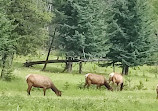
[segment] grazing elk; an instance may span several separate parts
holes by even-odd
[[[44,94],[45,97],[46,89],[47,89],[51,88],[52,90],[53,91],[54,91],[57,96],[61,96],[61,91],[58,90],[53,83],[51,79],[45,76],[41,75],[34,74],[30,74],[26,76],[26,79],[28,86],[27,92],[29,96],[30,94],[30,93],[32,86],[34,87],[43,88]]]
[[[96,84],[97,85],[97,89],[101,87],[103,84],[107,89],[112,91],[112,89],[110,85],[108,83],[104,76],[95,74],[93,74],[89,73],[85,75],[85,83],[84,88],[86,85],[88,89],[91,84]]]
[[[123,88],[123,84],[124,80],[123,82],[123,76],[120,74],[112,72],[112,73],[109,74],[109,84],[112,80],[113,84],[116,83],[118,87],[119,84],[120,86],[120,90],[121,92]]]
[[[158,85],[157,83],[156,91],[157,95],[157,100],[158,98]]]

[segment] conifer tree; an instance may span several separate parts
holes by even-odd
[[[15,20],[14,21],[13,25],[17,25],[17,26],[14,31],[15,32],[17,33],[17,38],[18,36],[16,48],[16,53],[20,55],[26,55],[30,53],[35,53],[38,47],[42,45],[43,45],[43,43],[48,36],[48,32],[46,29],[46,27],[47,23],[51,21],[51,13],[46,11],[48,10],[47,9],[46,2],[42,0],[12,0],[9,7],[6,7],[8,17],[11,19]]]
[[[6,13],[5,6],[8,6],[9,1],[6,1],[0,0],[0,57],[2,57],[2,65],[1,78],[5,80],[10,80],[11,78],[11,66],[12,62],[13,54],[15,51],[15,46],[14,48],[15,42],[15,33],[12,31],[14,30],[16,26],[12,25],[13,21],[13,20],[8,19],[8,17]]]
[[[108,25],[107,30],[107,36],[109,39],[110,46],[109,51],[107,55],[108,58],[112,59],[114,63],[119,62],[123,63],[122,64],[122,73],[124,74],[128,74],[128,69],[133,66],[142,65],[147,61],[151,54],[152,50],[152,43],[151,45],[152,39],[152,31],[150,13],[150,9],[146,0],[116,0],[112,2],[110,2],[109,7],[110,5],[108,12],[109,19],[107,21]]]
[[[5,0],[0,0],[0,27],[1,40],[0,43],[0,55],[2,58],[2,68],[1,77],[4,78],[10,78],[11,71],[10,71],[12,64],[13,57],[14,53],[16,53],[20,55],[27,55],[27,54],[36,52],[37,48],[42,45],[45,39],[48,35],[46,28],[46,24],[50,21],[51,21],[51,14],[47,11],[44,0],[11,0],[13,1]]]
[[[105,27],[104,23],[105,23],[104,17],[104,13],[105,3],[103,0],[66,0],[63,2],[56,1],[58,2],[54,4],[61,4],[61,6],[58,5],[54,7],[58,10],[57,13],[58,22],[60,25],[59,32],[59,36],[57,39],[56,46],[57,44],[58,49],[70,59],[75,58],[89,58],[100,57],[104,55],[107,50],[107,49],[104,45],[106,40],[104,39],[105,35],[104,31]]]
[[[103,45],[104,44],[106,40],[103,39],[104,36],[105,38],[105,34],[103,29],[105,29],[105,24],[104,26],[105,21],[103,16],[104,14],[104,9],[106,5],[105,4],[103,0],[98,1],[94,0],[65,0],[65,3],[61,2],[64,3],[59,7],[57,9],[59,14],[63,15],[62,21],[59,22],[60,26],[59,31],[60,34],[58,38],[58,44],[57,44],[60,51],[64,53],[68,56],[75,57],[86,57],[84,58],[90,57],[103,56],[103,53],[98,53],[106,49]],[[61,20],[60,17],[58,15],[59,20]]]

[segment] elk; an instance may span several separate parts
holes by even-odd
[[[158,98],[158,85],[157,83],[156,91],[157,95],[157,100]]]
[[[85,75],[85,83],[84,88],[86,85],[88,89],[91,84],[96,84],[97,85],[97,89],[101,87],[103,84],[107,89],[112,91],[112,89],[110,85],[108,83],[104,76],[95,74],[93,74],[89,73]]]
[[[109,74],[109,84],[112,80],[113,84],[116,83],[118,87],[119,84],[120,86],[120,90],[121,92],[123,88],[123,84],[124,80],[123,82],[123,76],[120,74],[112,72],[112,73]]]
[[[50,89],[49,88],[53,90],[51,91],[54,91],[57,96],[61,96],[61,91],[58,90],[53,83],[51,79],[45,76],[36,74],[30,74],[26,76],[26,81],[28,85],[28,87],[27,92],[29,96],[30,94],[30,93],[32,86],[35,87],[39,88],[43,88],[44,93],[44,97],[46,93],[46,89]]]

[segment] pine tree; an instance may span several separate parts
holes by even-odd
[[[107,21],[108,25],[107,30],[107,36],[109,39],[110,46],[108,55],[106,56],[115,62],[113,63],[120,62],[122,63],[122,73],[124,74],[128,74],[128,71],[129,67],[140,65],[143,65],[147,60],[150,56],[152,51],[151,48],[152,48],[151,43],[152,35],[151,37],[152,32],[151,21],[149,9],[150,9],[147,4],[147,1],[137,0],[117,0],[113,2],[110,2],[109,7],[110,5],[108,12],[109,19]]]

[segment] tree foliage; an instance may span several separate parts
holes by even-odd
[[[55,7],[57,11],[56,17],[60,17],[58,23],[60,24],[59,33],[60,34],[58,38],[57,39],[58,47],[65,55],[73,57],[80,57],[84,58],[89,57],[96,57],[102,56],[103,53],[100,53],[107,48],[102,45],[105,43],[105,39],[102,39],[106,36],[103,29],[105,28],[104,22],[105,23],[103,18],[105,5],[104,1],[100,0],[101,1],[91,0],[66,0],[63,2],[56,1],[62,5]]]
[[[148,6],[148,2],[145,0],[146,1],[138,0],[117,0],[113,2],[111,2],[108,12],[109,17],[110,17],[107,21],[108,25],[107,32],[107,37],[109,38],[109,42],[111,46],[108,53],[107,57],[113,60],[114,64],[116,62],[121,62],[123,66],[123,73],[128,73],[128,67],[140,65],[142,65],[147,61],[151,54],[152,50],[152,33],[152,26],[151,22],[150,9]]]
[[[13,57],[12,55],[15,51],[15,47],[14,47],[16,39],[15,37],[15,33],[12,31],[17,27],[14,25],[12,25],[13,22],[14,21],[9,19],[5,9],[6,8],[4,7],[9,5],[9,1],[6,1],[0,0],[0,55],[2,58],[2,67],[1,78],[8,80],[10,80],[10,76],[11,77],[9,72],[11,71],[12,57]]]
[[[148,63],[146,64],[152,64],[152,65],[156,63],[157,65],[158,61],[158,46],[157,48],[158,44],[158,5],[157,7],[158,1],[156,0],[149,0],[150,5],[152,10],[153,10],[151,14],[153,16],[153,20],[154,24],[153,22],[154,29],[155,41],[153,42],[154,44],[152,45],[155,45],[153,49],[154,51],[154,53],[151,57]]]
[[[26,55],[30,53],[34,53],[42,44],[43,46],[44,41],[48,35],[47,27],[47,23],[51,21],[51,13],[47,12],[46,4],[47,3],[42,0],[11,0],[13,1],[5,0],[0,0],[0,34],[1,38],[0,45],[0,52],[2,59],[2,67],[1,78],[10,78],[9,73],[10,75],[12,63],[14,53]]]
[[[34,53],[50,41],[52,36],[56,36],[55,41],[55,47],[59,52],[63,54],[67,57],[74,58],[96,58],[107,57],[111,59],[114,63],[118,62],[122,63],[123,68],[123,72],[127,73],[129,67],[137,66],[138,65],[142,65],[147,62],[155,50],[155,55],[152,57],[157,57],[157,45],[158,43],[157,38],[158,32],[157,28],[158,21],[157,0],[45,0],[0,0],[0,55],[2,58],[2,74],[5,70],[3,69],[10,69],[14,53],[21,55],[26,55],[30,53]],[[6,70],[6,75],[10,72]],[[48,34],[51,35],[49,38]]]
[[[47,7],[46,3],[41,0],[12,0],[12,1],[9,7],[7,7],[8,9],[7,14],[8,14],[10,19],[14,19],[14,23],[12,23],[17,25],[17,26],[14,31],[15,32],[17,33],[19,38],[17,41],[16,49],[17,53],[17,54],[21,54],[26,55],[29,53],[32,53],[36,51],[39,46],[43,45],[44,40],[48,37],[48,33],[46,29],[46,27],[47,23],[51,21],[51,13],[47,12]]]

